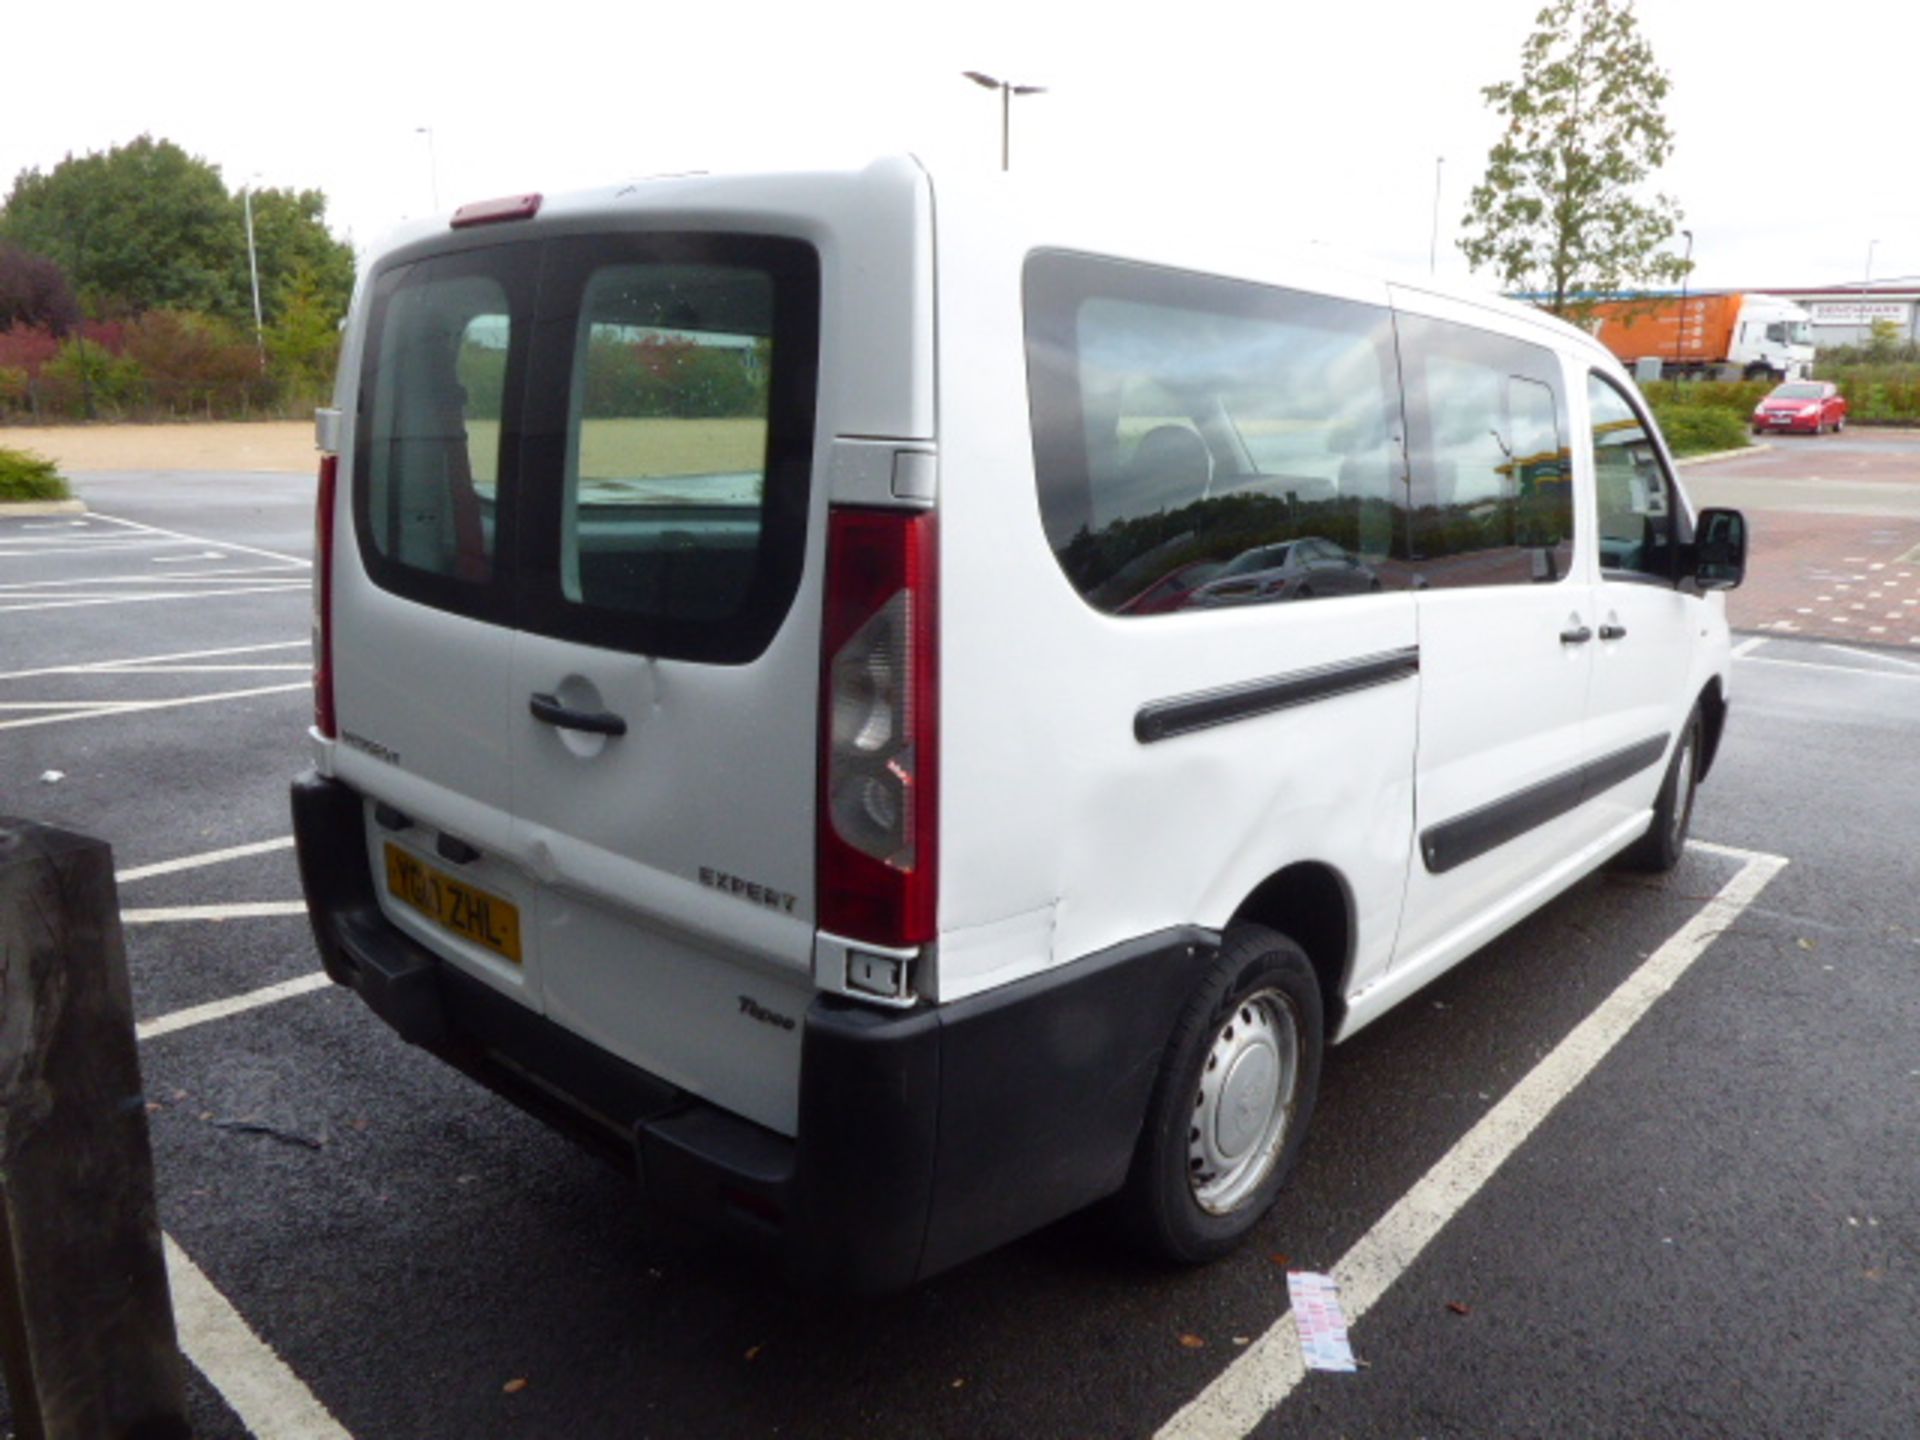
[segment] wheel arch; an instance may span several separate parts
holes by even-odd
[[[1699,696],[1698,706],[1702,719],[1702,738],[1697,780],[1706,780],[1715,760],[1726,721],[1728,707],[1721,678],[1716,675],[1709,680]]]
[[[1326,1035],[1337,1035],[1346,1015],[1346,983],[1351,969],[1355,932],[1353,895],[1346,881],[1333,867],[1319,861],[1300,861],[1289,865],[1266,878],[1236,908],[1228,924],[1259,923],[1284,935],[1305,950],[1319,981]]]

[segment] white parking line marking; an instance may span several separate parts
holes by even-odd
[[[41,589],[70,589],[76,586],[101,586],[181,586],[190,580],[210,580],[217,586],[243,580],[254,580],[265,574],[305,580],[307,573],[296,564],[246,564],[246,566],[228,566],[222,570],[170,570],[163,577],[152,574],[107,574],[76,580],[9,580],[0,585],[0,597],[11,599],[24,595],[31,597]]]
[[[60,701],[0,701],[0,710],[67,710],[86,708],[104,711],[139,706],[139,701],[117,701],[94,699],[76,699]]]
[[[1766,637],[1756,636],[1747,639],[1732,649],[1731,658],[1742,658],[1766,642]],[[1812,613],[1809,611],[1802,611],[1799,613]]]
[[[256,664],[199,664],[124,666],[96,673],[115,675],[151,675],[278,672],[310,672],[312,666],[302,663],[260,663]]]
[[[1861,659],[1878,660],[1907,669],[1920,670],[1920,664],[1898,656],[1881,654],[1871,651],[1863,651],[1853,647],[1829,643],[1823,644],[1820,648],[1839,654]]]
[[[247,586],[216,590],[191,590],[177,592],[43,601],[15,604],[0,604],[0,613],[131,603],[147,603],[188,599],[207,600],[261,593],[299,591],[304,592],[310,587],[304,579],[268,585]]]
[[[0,597],[15,592],[44,590],[59,587],[126,585],[152,586],[157,583],[174,584],[194,580],[230,581],[237,577],[255,577],[265,575],[281,575],[305,577],[306,573],[302,568],[283,564],[225,568],[205,571],[170,573],[164,577],[157,577],[150,573],[104,577],[5,582],[0,584]]]
[[[57,537],[57,547],[35,548],[35,541],[16,538],[0,539],[0,558],[38,559],[53,556],[97,555],[105,551],[117,553],[130,550],[175,549],[183,542],[164,540],[155,541],[114,538],[106,540],[77,542],[67,537]]]
[[[194,555],[166,556],[150,556],[150,564],[189,563],[198,560],[210,559],[217,560],[229,558],[223,551],[211,550]]]
[[[121,922],[126,925],[165,923],[214,922],[236,919],[265,918],[305,915],[307,907],[304,902],[234,902],[221,904],[191,905],[131,909],[121,911]]]
[[[351,1440],[350,1434],[251,1327],[169,1235],[162,1238],[181,1348],[257,1440]]]
[[[0,673],[0,680],[19,679],[51,675],[111,672],[121,667],[143,665],[181,660],[188,660],[310,646],[310,639],[225,647],[101,661],[83,662],[67,665],[29,669]]]
[[[1909,673],[1905,671],[1877,670],[1851,666],[1823,664],[1816,662],[1794,660],[1769,656],[1749,656],[1744,658],[1747,663],[1802,669],[1821,672],[1894,681],[1911,682],[1920,681],[1920,671]],[[1891,659],[1894,657],[1873,657]]]
[[[260,854],[292,848],[294,841],[292,835],[275,839],[238,845],[118,871],[115,877],[117,884],[123,885],[151,877],[194,869]]]
[[[139,1024],[136,1028],[137,1039],[145,1041],[325,989],[333,983],[323,971],[316,972],[225,999],[186,1008]]]
[[[218,545],[225,551],[236,551],[260,555],[309,568],[311,561],[300,557],[256,547],[213,540],[208,537],[191,535],[94,511],[95,518],[141,531],[203,546]]]
[[[130,702],[92,702],[88,709],[60,714],[37,716],[0,721],[0,731],[118,715],[290,692],[310,688],[308,681],[298,683],[258,687],[171,699]]]
[[[1534,1131],[1680,979],[1717,936],[1730,927],[1788,861],[1784,856],[1755,853],[1702,909],[1633,972],[1444,1155],[1334,1266],[1350,1327],[1356,1326],[1450,1221]],[[1284,1313],[1199,1394],[1156,1431],[1156,1440],[1224,1440],[1247,1435],[1290,1395],[1306,1374],[1295,1323]]]

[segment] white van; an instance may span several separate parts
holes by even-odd
[[[346,333],[336,410],[321,415],[313,767],[293,787],[302,876],[325,966],[397,1030],[548,1119],[629,1156],[653,1200],[773,1243],[797,1278],[870,1290],[905,1285],[1103,1198],[1153,1250],[1189,1262],[1223,1254],[1267,1211],[1300,1149],[1327,1041],[1343,1039],[1607,860],[1670,868],[1727,717],[1728,634],[1718,590],[1740,581],[1746,532],[1736,511],[1692,512],[1633,384],[1591,337],[1521,307],[1233,248],[1212,220],[1160,243],[1071,207],[887,160],[847,172],[657,179],[560,200],[518,196],[415,229],[363,276]]]

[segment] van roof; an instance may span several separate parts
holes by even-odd
[[[734,171],[680,171],[636,176],[614,184],[546,196],[534,223],[543,228],[661,203],[694,209],[726,206],[751,196],[800,197],[812,185],[911,184],[930,178],[941,206],[982,204],[1007,210],[1024,222],[1017,228],[1038,239],[1053,233],[1101,237],[1096,249],[1145,262],[1285,284],[1279,277],[1310,277],[1315,271],[1442,298],[1493,312],[1518,325],[1538,328],[1604,357],[1610,353],[1583,329],[1477,284],[1446,279],[1328,245],[1279,238],[1250,227],[1231,224],[1232,198],[1207,193],[1193,176],[1144,171],[1123,192],[1112,180],[931,166],[912,154],[898,153],[802,166]],[[405,223],[383,237],[371,252],[377,257],[450,235],[447,215]]]

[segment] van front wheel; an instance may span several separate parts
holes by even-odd
[[[1150,1253],[1185,1264],[1211,1261],[1231,1251],[1269,1210],[1296,1159],[1315,1102],[1324,1046],[1322,1004],[1318,980],[1303,950],[1266,926],[1246,925],[1230,929],[1216,961],[1184,1012],[1169,1044],[1125,1188],[1117,1199],[1121,1218],[1135,1240]]]
[[[1621,855],[1622,868],[1656,875],[1672,870],[1681,858],[1689,829],[1698,778],[1702,728],[1701,713],[1696,705],[1683,728],[1658,796],[1647,832]]]

